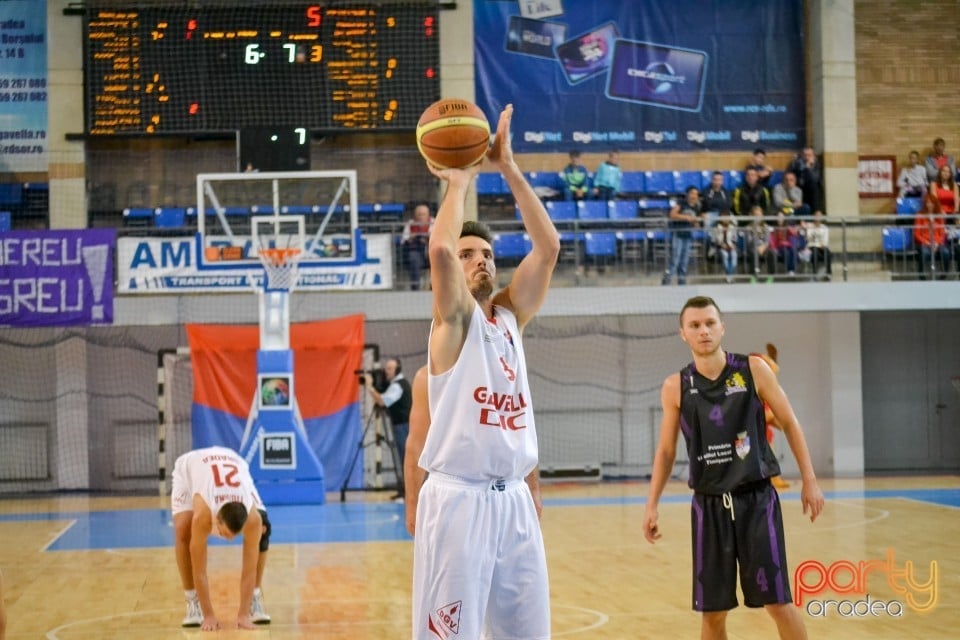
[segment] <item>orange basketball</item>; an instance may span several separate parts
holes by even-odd
[[[440,169],[469,167],[481,161],[489,146],[490,134],[489,124],[484,114],[475,104],[463,99],[443,99],[429,106],[421,116],[416,129],[416,137],[418,148],[422,156],[431,164]]]

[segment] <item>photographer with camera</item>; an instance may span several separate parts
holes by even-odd
[[[385,362],[383,370],[388,384],[385,390],[380,393],[374,384],[374,375],[367,375],[363,377],[364,381],[374,403],[379,407],[385,408],[390,416],[399,462],[397,471],[398,481],[398,489],[397,494],[393,496],[393,500],[402,500],[404,496],[404,490],[403,471],[406,443],[409,432],[409,418],[412,401],[411,384],[403,377],[401,361],[396,358],[390,358]]]

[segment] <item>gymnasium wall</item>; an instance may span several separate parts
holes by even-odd
[[[915,1],[897,0],[878,2],[871,0],[855,0],[855,15],[858,147],[860,155],[895,155],[898,167],[905,164],[910,150],[920,150],[922,160],[929,153],[934,139],[941,136],[946,140],[948,154],[960,156],[960,120],[956,116],[960,95],[960,29],[960,4],[952,0]],[[892,199],[860,199],[862,213],[894,213]]]

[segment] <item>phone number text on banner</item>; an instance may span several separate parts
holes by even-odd
[[[113,267],[112,252],[115,241],[115,231],[106,229],[91,230],[11,231],[0,235],[0,325],[15,326],[64,326],[113,323]]]
[[[142,294],[197,292],[203,291],[218,292],[237,290],[248,291],[262,286],[265,275],[260,264],[251,263],[242,267],[198,267],[197,244],[193,238],[119,238],[118,243],[118,292]],[[366,238],[366,253],[353,263],[333,262],[326,264],[300,264],[297,290],[317,291],[326,290],[388,289],[393,287],[391,235],[374,235]]]

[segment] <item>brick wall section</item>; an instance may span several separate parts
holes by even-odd
[[[942,137],[947,141],[947,153],[960,157],[960,4],[955,0],[886,0],[856,0],[855,15],[858,146],[860,155],[896,155],[898,166],[906,162],[910,149],[919,150],[922,159],[929,153],[933,138]],[[888,213],[894,210],[893,201],[885,199],[860,199],[861,211],[865,213]]]

